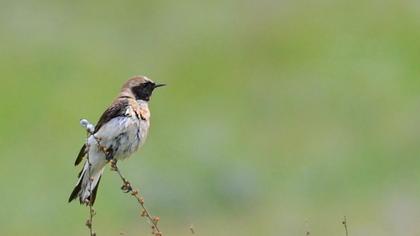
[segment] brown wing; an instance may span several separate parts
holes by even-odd
[[[95,127],[94,133],[95,133],[106,123],[112,119],[116,117],[123,116],[125,116],[126,109],[129,104],[128,100],[126,99],[120,99],[113,103],[102,115],[97,123]]]
[[[126,109],[129,104],[128,100],[126,99],[119,99],[110,106],[102,115],[97,123],[95,127],[94,133],[95,133],[106,123],[112,119],[119,116],[124,116],[125,114]],[[87,144],[83,145],[75,161],[75,165],[78,165],[86,154],[87,150],[86,149],[86,145]]]

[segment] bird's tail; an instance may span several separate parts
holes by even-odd
[[[87,204],[89,203],[93,205],[95,201],[97,192],[101,177],[103,173],[104,169],[104,165],[99,166],[91,164],[91,168],[89,168],[89,164],[86,160],[83,170],[79,173],[79,178],[76,185],[69,198],[69,203],[78,197],[79,197],[80,203],[83,204]]]

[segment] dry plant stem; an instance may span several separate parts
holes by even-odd
[[[189,229],[190,229],[191,234],[195,234],[195,231],[193,225],[190,225]]]
[[[117,172],[123,183],[123,186],[120,188],[126,193],[131,193],[131,194],[137,201],[142,209],[141,215],[142,217],[146,217],[148,219],[148,223],[150,224],[152,229],[152,233],[156,236],[162,236],[162,233],[158,227],[159,217],[152,217],[152,216],[145,206],[145,202],[143,197],[141,196],[139,191],[137,190],[133,190],[131,183],[123,176],[117,165],[117,161],[115,159],[111,159],[111,170]]]
[[[87,199],[86,203],[89,207],[89,218],[86,222],[86,226],[89,228],[90,236],[96,236],[96,234],[93,229],[93,219],[95,212],[94,208],[93,210],[92,202],[88,200]],[[89,184],[89,192],[92,193],[92,184],[93,180],[90,175],[92,165],[89,158],[89,153],[87,153],[88,172]],[[87,133],[87,136],[89,136],[89,133]],[[85,144],[88,145],[88,142]]]
[[[346,236],[348,236],[348,232],[347,221],[347,219],[345,215],[344,218],[342,222],[343,225],[345,229],[345,232]]]
[[[139,191],[140,190],[133,190],[131,183],[123,176],[117,165],[117,160],[111,158],[111,170],[117,172],[123,183],[123,186],[120,188],[126,193],[130,193],[137,200],[139,204],[142,209],[141,216],[146,217],[148,222],[151,226],[152,234],[156,236],[161,236],[163,235],[158,226],[158,223],[160,219],[158,216],[152,217],[152,216],[145,206],[145,202]],[[86,129],[88,133],[94,137],[98,145],[99,149],[103,152],[106,157],[108,153],[106,148],[100,144],[100,138],[96,137],[93,133],[93,125],[86,120],[81,121],[82,126]],[[92,233],[91,236],[95,236]]]

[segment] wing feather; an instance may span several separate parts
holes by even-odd
[[[94,133],[96,133],[101,127],[112,119],[116,117],[123,116],[125,116],[126,109],[130,102],[126,99],[118,99],[102,114],[100,118],[95,127]],[[81,162],[83,158],[87,153],[86,143],[85,145],[83,145],[75,161],[75,165],[77,165]]]
[[[126,99],[119,99],[110,106],[102,115],[97,123],[95,127],[94,133],[95,133],[106,123],[112,119],[116,117],[123,116],[125,116],[126,109],[129,104],[129,101]]]

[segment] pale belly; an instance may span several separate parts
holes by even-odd
[[[106,149],[110,148],[112,151],[114,159],[120,160],[124,159],[128,157],[137,150],[140,146],[144,144],[147,135],[149,123],[148,121],[140,120],[136,117],[131,116],[129,117],[117,117],[111,120],[100,129],[95,135],[95,136],[101,140],[100,142]]]

